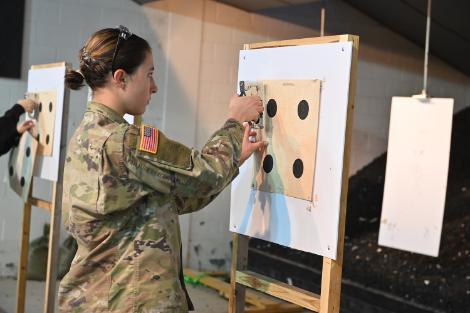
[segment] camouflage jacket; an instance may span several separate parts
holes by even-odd
[[[150,152],[142,151],[140,144],[143,134],[140,128],[129,124],[118,114],[102,104],[91,102],[81,123],[71,139],[67,152],[64,176],[63,199],[63,219],[66,229],[77,240],[78,250],[68,273],[60,283],[59,294],[60,312],[117,312],[176,313],[188,311],[188,300],[181,273],[181,242],[178,215],[199,210],[215,198],[231,181],[237,174],[243,133],[243,128],[239,122],[229,119],[222,128],[215,132],[200,152],[173,141],[157,130],[158,140],[155,151]]]

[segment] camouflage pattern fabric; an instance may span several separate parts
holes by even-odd
[[[244,127],[238,121],[228,120],[208,141],[200,152],[169,139],[162,133],[158,132],[158,145],[156,153],[140,151],[139,146],[141,133],[140,128],[129,124],[117,113],[102,104],[91,102],[80,125],[74,134],[68,146],[64,176],[63,201],[63,220],[66,228],[78,242],[78,249],[69,271],[60,283],[59,294],[60,312],[120,312],[171,313],[188,312],[188,301],[184,284],[180,279],[181,267],[181,239],[178,215],[193,212],[202,208],[214,199],[237,175]]]

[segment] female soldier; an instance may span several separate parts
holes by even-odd
[[[182,280],[181,243],[178,215],[199,210],[213,200],[237,175],[240,164],[256,150],[266,146],[265,142],[252,143],[247,139],[252,134],[247,127],[243,129],[241,122],[255,120],[264,109],[259,97],[231,97],[227,120],[221,129],[215,132],[200,152],[171,140],[156,128],[148,126],[136,127],[125,122],[123,114],[142,115],[151,97],[157,90],[153,77],[154,69],[151,50],[147,42],[122,26],[118,29],[103,29],[93,34],[80,51],[80,70],[66,73],[65,82],[72,89],[78,89],[86,83],[93,91],[93,96],[82,121],[69,143],[65,167],[63,197],[63,217],[66,228],[77,240],[78,250],[69,272],[61,281],[59,295],[61,312],[187,312],[192,306]]]

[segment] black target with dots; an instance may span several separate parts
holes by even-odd
[[[47,156],[51,156],[53,148],[54,142],[55,115],[57,110],[56,105],[56,93],[52,91],[44,91],[38,93],[38,102],[39,102],[37,110],[37,132],[35,135],[37,140],[40,144],[38,151],[38,155]]]
[[[263,82],[264,86],[265,125],[261,137],[269,141],[268,149],[257,156],[255,172],[255,183],[254,188],[265,192],[278,193],[301,199],[312,200],[316,153],[316,139],[318,135],[319,108],[320,102],[320,90],[321,84],[319,80],[268,80]]]

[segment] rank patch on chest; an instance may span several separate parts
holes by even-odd
[[[144,151],[151,153],[156,154],[157,150],[158,142],[158,129],[155,128],[150,126],[144,125],[142,125],[141,128],[140,141],[139,150]]]

